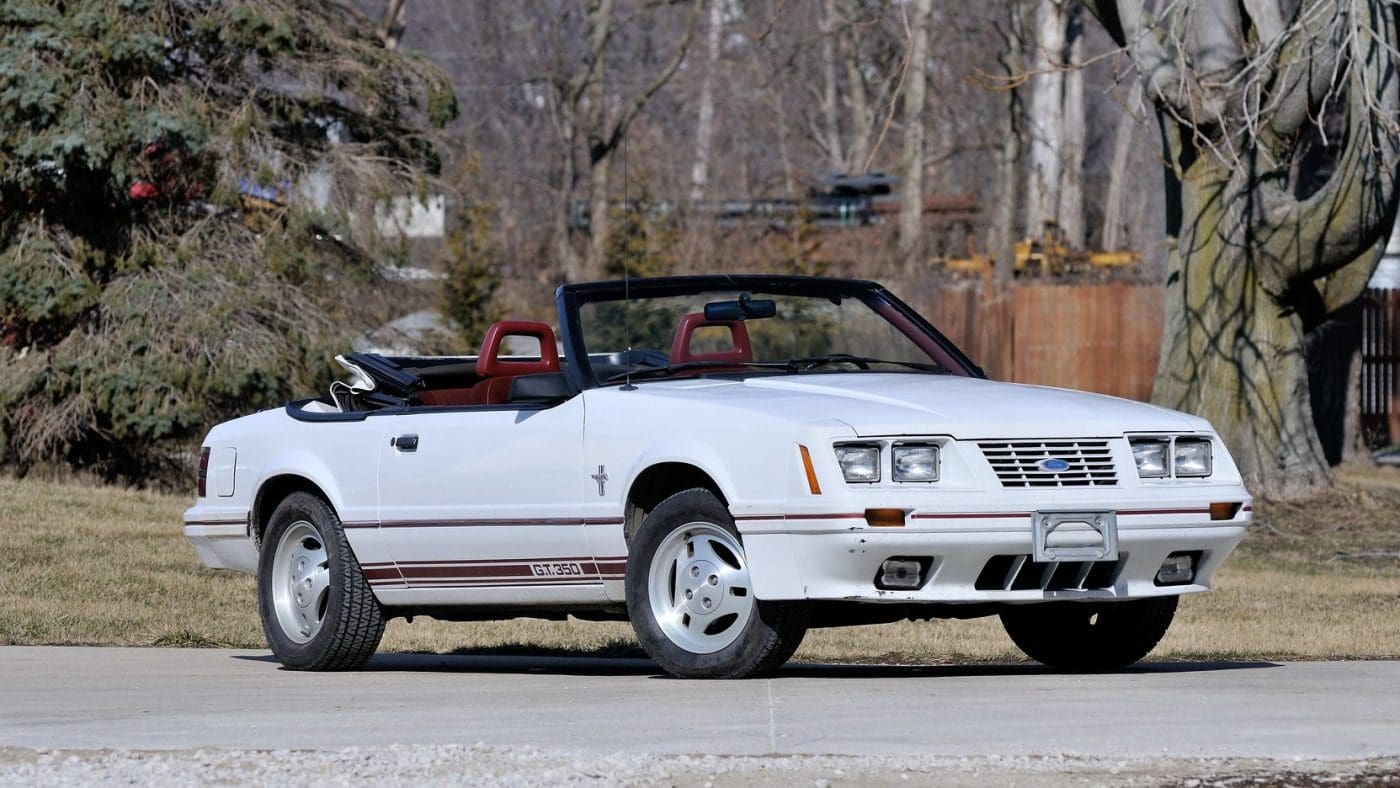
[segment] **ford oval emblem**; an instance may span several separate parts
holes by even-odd
[[[1053,457],[1044,459],[1036,463],[1037,467],[1043,471],[1052,472],[1062,472],[1070,469],[1070,464],[1066,461],[1062,459]]]

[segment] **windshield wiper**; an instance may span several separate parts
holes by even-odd
[[[787,362],[706,361],[691,361],[671,364],[664,366],[640,365],[631,369],[611,375],[603,380],[604,384],[629,379],[644,379],[662,377],[678,372],[694,369],[746,367],[786,369]]]
[[[833,353],[824,355],[792,358],[784,363],[787,370],[793,372],[806,372],[825,365],[844,363],[852,364],[864,371],[869,371],[872,364],[884,364],[900,366],[920,371],[938,374],[950,374],[948,370],[940,364],[890,360],[844,353]]]

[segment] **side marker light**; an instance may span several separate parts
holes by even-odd
[[[1211,521],[1217,521],[1232,520],[1236,515],[1242,506],[1241,502],[1213,502],[1209,506]]]
[[[870,527],[905,527],[906,510],[896,508],[870,508],[865,510],[865,519]]]
[[[822,493],[814,468],[808,448],[804,445],[799,444],[799,448],[805,471],[806,478],[810,493],[814,495],[821,495]]]

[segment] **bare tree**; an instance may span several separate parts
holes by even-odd
[[[667,60],[631,95],[616,101],[609,89],[607,58],[610,46],[624,21],[616,17],[614,0],[589,0],[583,15],[583,51],[571,67],[563,63],[571,57],[571,41],[562,14],[554,20],[552,61],[546,80],[552,89],[553,120],[558,142],[559,199],[554,221],[555,251],[565,279],[573,281],[591,277],[600,270],[610,231],[610,170],[613,157],[632,124],[683,64],[693,38],[702,2],[693,0],[683,31]],[[575,210],[580,171],[578,161],[579,143],[583,142],[589,187],[589,250],[586,257],[579,255],[569,236]]]
[[[406,8],[406,0],[389,0],[386,10],[376,28],[376,33],[384,43],[386,48],[391,50],[397,49],[403,28],[405,24]]]
[[[704,4],[698,0],[691,0],[692,9],[682,35],[669,60],[635,94],[621,102],[621,111],[610,113],[606,73],[603,63],[606,46],[614,31],[613,0],[596,0],[587,16],[591,40],[602,44],[592,52],[593,65],[585,85],[588,98],[586,120],[590,191],[590,249],[587,276],[600,270],[608,244],[611,226],[609,181],[613,153],[618,149],[629,128],[657,92],[669,82],[684,61],[694,36],[700,12]]]
[[[706,41],[706,58],[705,71],[702,81],[696,125],[696,157],[692,168],[690,198],[693,203],[703,200],[708,182],[713,143],[715,120],[715,74],[719,66],[720,48],[724,24],[724,0],[709,0],[709,14]]]
[[[821,27],[822,74],[823,88],[822,100],[824,141],[828,156],[829,165],[832,170],[840,170],[845,160],[842,148],[838,92],[837,39],[841,22],[837,10],[836,0],[824,0]]]
[[[369,13],[379,6],[379,0],[367,0],[358,4],[352,0],[337,0],[330,4],[346,13],[367,31],[371,31],[379,39],[386,49],[397,50],[406,25],[407,0],[385,0],[382,12],[377,14],[378,21],[371,19]]]
[[[992,228],[995,277],[998,282],[1004,284],[1010,281],[1014,275],[1015,226],[1020,195],[1019,183],[1021,176],[1022,137],[1024,123],[1021,97],[1017,82],[1024,75],[1022,55],[1025,44],[1024,22],[1019,0],[1009,0],[1005,3],[1007,18],[995,25],[1001,40],[1001,63],[1006,79],[999,174],[1001,183],[995,221]]]
[[[1315,392],[1309,374],[1309,341],[1361,296],[1395,219],[1400,171],[1400,80],[1396,67],[1400,7],[1383,0],[1245,0],[1241,3],[1170,3],[1155,10],[1136,0],[1085,0],[1088,7],[1135,62],[1161,120],[1166,163],[1169,251],[1165,331],[1153,400],[1208,417],[1221,432],[1255,492],[1294,495],[1331,480],[1311,401]]]
[[[903,94],[904,128],[904,141],[901,167],[903,178],[900,205],[899,232],[899,255],[906,269],[912,270],[922,256],[922,223],[924,180],[925,125],[928,47],[932,0],[912,0],[913,13],[908,25],[910,41]]]
[[[1114,137],[1108,184],[1104,201],[1104,211],[1100,239],[1101,248],[1112,250],[1122,249],[1127,218],[1127,197],[1131,180],[1137,176],[1128,168],[1135,137],[1135,127],[1138,120],[1129,108],[1125,108],[1118,122]]]
[[[1065,37],[1066,41],[1065,61],[1069,70],[1064,74],[1063,93],[1060,118],[1063,127],[1062,146],[1059,152],[1061,163],[1060,170],[1058,223],[1066,239],[1077,248],[1085,244],[1084,200],[1082,183],[1087,132],[1086,128],[1084,90],[1082,11],[1076,3],[1067,17]],[[1074,0],[1063,0],[1069,4]]]
[[[1080,185],[1085,135],[1082,61],[1081,7],[1072,0],[1039,0],[1036,16],[1037,35],[1028,124],[1030,134],[1026,232],[1036,233],[1046,222],[1061,226],[1070,242],[1083,243],[1083,203]]]
[[[845,169],[849,172],[861,172],[867,168],[870,157],[870,147],[873,123],[867,80],[863,71],[858,44],[853,39],[848,29],[842,40],[846,51],[844,59],[849,97],[851,128]]]

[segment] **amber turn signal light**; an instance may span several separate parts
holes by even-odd
[[[821,495],[822,493],[814,468],[808,448],[804,445],[799,445],[798,447],[800,452],[810,493],[814,495]]]
[[[904,527],[906,515],[905,510],[896,508],[870,508],[865,510],[865,518],[870,527]]]
[[[1242,506],[1241,502],[1213,502],[1209,506],[1211,521],[1217,521],[1230,520],[1234,518]]]

